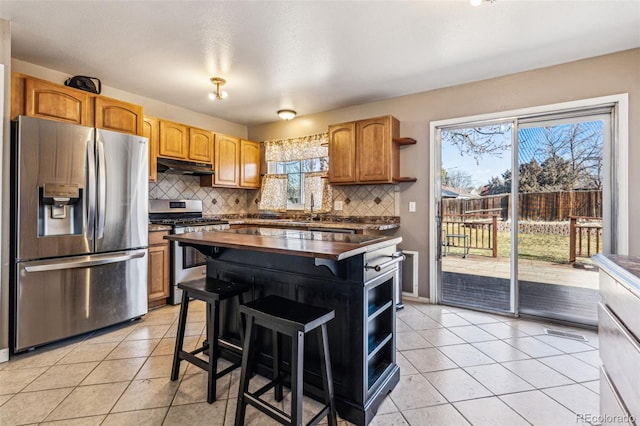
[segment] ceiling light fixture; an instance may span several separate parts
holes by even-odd
[[[227,81],[222,78],[218,77],[213,77],[209,80],[215,85],[215,89],[212,93],[208,94],[210,99],[215,99],[220,100],[225,99],[228,97],[228,93],[225,91],[221,90],[221,86],[222,86],[227,83],[225,82]]]
[[[278,115],[281,119],[286,120],[290,120],[296,117],[296,113],[297,115],[296,111],[289,109],[282,109],[277,112]]]

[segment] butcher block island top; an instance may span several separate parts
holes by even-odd
[[[402,237],[396,237],[376,235],[349,234],[272,228],[261,228],[257,227],[226,230],[169,235],[167,239],[191,245],[245,249],[265,252],[286,254],[298,256],[329,259],[334,260],[342,260],[357,255],[392,245],[397,245],[402,241]]]

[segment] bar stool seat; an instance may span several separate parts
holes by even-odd
[[[316,330],[320,352],[320,367],[323,385],[325,407],[307,424],[314,425],[327,415],[329,425],[333,426],[337,424],[326,323],[335,317],[335,311],[272,295],[248,303],[240,307],[240,312],[246,316],[246,329],[243,350],[241,375],[235,421],[236,426],[243,426],[247,403],[283,424],[302,425],[302,416],[304,356],[304,338],[307,333]],[[254,367],[253,345],[256,337],[256,325],[273,331],[273,379],[254,393],[249,392],[249,383]],[[275,387],[275,399],[280,402],[283,398],[282,391],[283,378],[280,359],[281,335],[291,336],[291,413],[287,414],[259,397],[270,389]]]
[[[221,301],[237,297],[241,306],[243,302],[243,293],[249,290],[248,286],[208,277],[202,279],[179,283],[178,287],[183,290],[172,368],[171,381],[177,380],[179,376],[180,363],[183,360],[193,364],[208,372],[208,386],[207,403],[215,402],[216,388],[216,380],[232,371],[241,364],[235,363],[218,373],[217,368],[217,363],[219,356],[219,332],[220,324],[219,305]],[[207,308],[207,340],[203,346],[193,351],[183,351],[183,345],[190,298],[206,302]],[[209,349],[209,361],[199,358],[196,355]],[[242,326],[240,325],[242,341]],[[240,313],[237,318],[240,320]]]

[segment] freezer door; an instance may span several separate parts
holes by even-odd
[[[148,241],[148,140],[142,137],[97,129],[96,135],[97,201],[96,226],[96,242],[95,251],[99,253],[134,248],[147,247]]]
[[[105,254],[19,263],[16,268],[17,278],[14,325],[14,351],[17,352],[65,338],[84,333],[144,315],[147,311],[147,278],[148,256],[147,249]]]
[[[14,156],[14,214],[13,221],[16,232],[16,259],[21,260],[66,256],[91,253],[92,247],[92,216],[94,199],[93,190],[94,129],[86,127],[29,117],[20,116],[13,146],[17,149]]]

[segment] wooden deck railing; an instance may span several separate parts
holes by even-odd
[[[569,262],[574,265],[577,257],[589,257],[602,251],[602,218],[596,217],[590,217],[570,216],[570,245]],[[590,222],[585,223],[586,219]]]
[[[470,249],[488,250],[492,252],[492,257],[497,258],[498,254],[497,245],[497,222],[499,215],[495,214],[455,214],[443,216],[442,221],[442,244],[448,247],[459,247],[465,249],[465,253]]]

